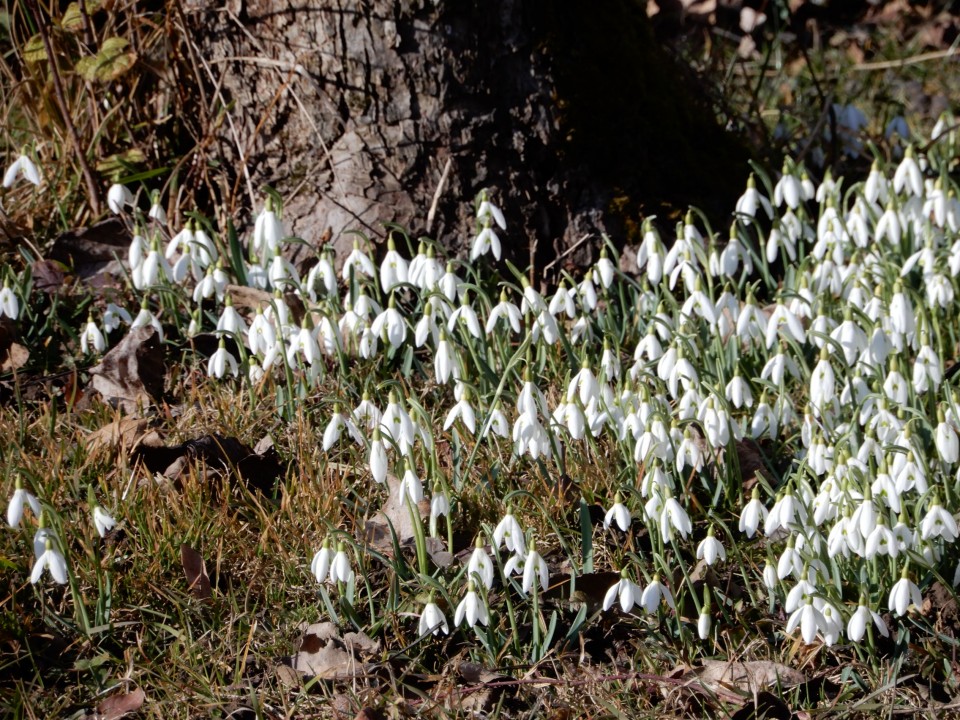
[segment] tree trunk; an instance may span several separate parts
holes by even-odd
[[[220,134],[221,151],[235,170],[234,180],[224,184],[222,201],[233,215],[262,204],[261,186],[270,184],[287,199],[283,214],[289,231],[316,247],[328,229],[340,254],[353,243],[353,230],[379,240],[388,222],[441,241],[453,254],[467,252],[474,226],[471,201],[485,187],[507,215],[504,251],[523,267],[532,261],[541,267],[589,234],[598,239],[581,245],[581,260],[599,245],[600,231],[621,242],[637,237],[641,215],[697,204],[715,217],[730,210],[746,175],[746,156],[736,141],[725,135],[652,39],[642,4],[625,0],[590,2],[539,0],[438,0],[434,2],[305,0],[291,5],[268,0],[193,0],[187,18],[197,30],[198,52],[213,81],[207,89],[230,108]],[[437,196],[434,216],[427,215]]]

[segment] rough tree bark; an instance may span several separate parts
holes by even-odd
[[[227,206],[239,210],[261,202],[260,187],[268,183],[288,198],[284,215],[291,232],[316,246],[328,228],[339,251],[351,245],[353,229],[379,239],[390,221],[443,242],[453,253],[466,251],[473,225],[468,204],[483,187],[503,208],[510,224],[504,239],[509,253],[524,266],[532,256],[541,267],[587,234],[606,232],[619,243],[636,235],[641,214],[696,204],[716,216],[730,210],[746,173],[746,156],[736,141],[722,132],[651,37],[641,3],[628,0],[589,2],[541,0],[301,0],[295,3],[270,0],[192,0],[186,7],[202,62],[229,112],[221,132],[222,153],[237,170],[235,180],[222,188]],[[426,219],[447,162],[450,166],[431,225]]]

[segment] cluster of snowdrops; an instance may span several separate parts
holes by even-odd
[[[81,329],[81,353],[103,353],[125,329],[151,324],[162,334],[176,312],[189,317],[188,333],[218,332],[220,346],[207,360],[208,375],[269,392],[292,383],[303,396],[348,363],[374,371],[339,374],[336,401],[326,406],[323,452],[353,462],[370,481],[369,493],[387,485],[407,504],[420,535],[449,535],[465,480],[438,471],[436,440],[449,437],[473,461],[482,445],[508,454],[513,476],[523,464],[560,471],[570,453],[605,454],[624,470],[606,491],[603,533],[647,533],[651,551],[613,552],[620,576],[602,600],[603,611],[640,609],[693,626],[703,640],[715,632],[715,609],[731,602],[714,587],[695,594],[685,562],[721,564],[734,544],[759,543],[767,563],[744,566],[745,581],[784,605],[787,632],[831,644],[890,632],[881,613],[902,616],[921,603],[921,587],[954,572],[960,461],[958,398],[945,375],[957,352],[960,309],[955,296],[960,268],[960,205],[949,169],[958,144],[951,118],[943,119],[922,153],[910,146],[893,162],[876,162],[865,180],[847,183],[827,175],[815,183],[803,167],[788,160],[775,182],[757,171],[737,204],[727,234],[714,233],[692,211],[667,239],[647,219],[633,274],[622,273],[612,248],[602,244],[596,263],[578,278],[566,277],[545,295],[501,258],[501,237],[509,227],[491,192],[478,195],[469,259],[441,261],[435,244],[391,231],[379,263],[361,239],[338,267],[331,249],[322,249],[302,274],[289,260],[280,199],[269,198],[239,259],[211,227],[195,220],[171,229],[156,196],[146,216],[135,209],[137,198],[122,184],[110,188],[109,205],[136,228],[128,259],[130,282],[142,301],[136,313],[110,303]],[[511,596],[531,599],[534,630],[541,631],[537,600],[551,580],[542,549],[551,547],[551,536],[535,537],[533,519],[513,510],[518,487],[495,509],[499,521],[482,527],[464,565],[441,570],[422,562],[418,633],[449,633],[452,626],[489,627],[496,614],[515,611]],[[69,566],[62,541],[44,524],[42,505],[17,476],[6,520],[17,529],[28,506],[37,518],[33,583],[48,569],[55,582],[66,583]],[[334,529],[316,550],[310,567],[318,582],[352,603],[356,592],[356,542]],[[775,451],[748,490],[737,468],[737,445],[745,440]],[[21,279],[7,271],[0,297],[0,311],[16,321],[23,298]],[[239,312],[230,301],[233,285],[247,285],[273,294],[254,310]],[[91,495],[92,517],[102,535],[124,514],[121,500],[109,515]],[[25,154],[12,165],[4,181],[43,181]],[[699,618],[679,618],[675,595],[691,593]],[[298,322],[284,298],[294,292],[306,308]],[[404,397],[399,378],[434,390]],[[190,312],[163,301],[177,287]],[[387,379],[352,388],[350,377]],[[424,500],[431,510],[424,528],[417,507]],[[709,502],[690,502],[693,487]],[[475,480],[484,470],[466,463]]]

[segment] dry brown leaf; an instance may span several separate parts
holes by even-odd
[[[388,491],[388,497],[381,511],[367,521],[365,527],[367,540],[374,548],[391,556],[394,548],[390,529],[391,525],[400,545],[405,545],[414,538],[414,522],[410,507],[405,496],[401,497],[400,490],[400,479],[388,473],[386,480]],[[417,505],[421,523],[425,523],[429,517],[430,509],[428,501],[424,500]]]
[[[147,434],[149,424],[147,420],[139,418],[130,418],[122,417],[89,434],[86,438],[85,442],[88,452],[92,455],[103,449],[113,450],[121,448],[126,451],[132,450]],[[158,436],[155,432],[149,434]]]
[[[340,679],[360,677],[368,673],[372,666],[357,659],[354,650],[361,649],[361,643],[354,637],[348,644],[346,639],[340,637],[337,626],[330,622],[323,622],[310,625],[305,628],[299,651],[292,659],[292,666],[294,670],[307,676],[325,679]],[[362,643],[368,647],[374,646],[379,648],[379,644],[367,638]],[[351,632],[351,636],[360,636]]]
[[[12,372],[18,370],[24,366],[29,359],[30,354],[26,347],[12,341],[6,348],[0,351],[0,372]]]
[[[785,665],[771,661],[724,662],[725,661],[703,660],[701,667],[694,668],[684,676],[688,684],[698,684],[715,693],[732,690],[741,692],[746,696],[752,697],[762,690],[769,688],[791,687],[805,682],[806,678],[804,674]]]
[[[191,547],[185,544],[181,544],[181,560],[190,592],[199,600],[208,600],[212,595],[212,587],[202,555]]]
[[[267,308],[272,302],[277,302],[277,298],[271,293],[260,289],[245,286],[233,285],[227,285],[226,294],[230,296],[232,302],[235,308],[253,310]],[[298,325],[303,318],[305,310],[302,300],[293,293],[285,293],[280,301],[285,303],[291,312],[292,318]]]
[[[0,372],[10,372],[18,370],[25,365],[29,357],[29,351],[14,340],[17,336],[15,323],[8,318],[1,318],[0,323]]]
[[[34,289],[49,294],[55,294],[62,288],[66,280],[66,274],[65,269],[62,264],[52,260],[40,260],[33,263],[31,267]]]
[[[135,414],[161,398],[163,392],[165,369],[164,353],[156,329],[150,326],[133,329],[117,346],[107,353],[99,364],[91,369],[91,385],[103,398],[105,402],[130,414]]]
[[[464,688],[456,688],[449,697],[451,707],[471,713],[481,713],[489,710],[499,695],[504,690],[504,686],[490,686],[490,683],[512,679],[508,676],[488,669],[477,663],[466,661],[459,664],[457,671],[461,678],[471,686]]]
[[[119,693],[105,698],[100,704],[98,710],[100,720],[116,720],[130,714],[138,711],[144,703],[146,696],[142,689],[139,688],[128,693]]]

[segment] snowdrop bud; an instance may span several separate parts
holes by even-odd
[[[701,607],[698,622],[698,635],[701,640],[706,640],[709,636],[712,624],[711,611],[711,594],[708,586],[704,585],[704,601]]]
[[[327,581],[333,557],[333,552],[331,548],[329,539],[325,538],[320,549],[314,556],[311,563],[311,571],[319,584]]]
[[[354,572],[351,568],[349,558],[346,551],[346,543],[340,542],[336,553],[330,566],[329,579],[330,583],[336,583],[341,582],[348,584],[354,580]]]

